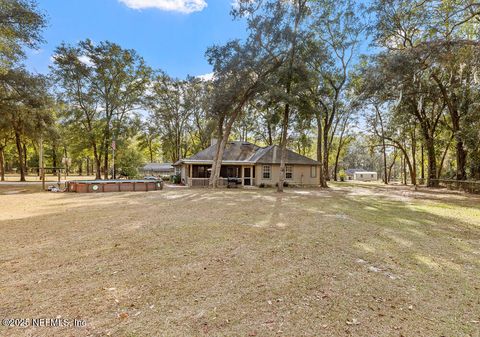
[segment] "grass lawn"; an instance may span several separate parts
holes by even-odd
[[[327,190],[305,189],[288,189],[282,196],[269,189],[212,191],[197,189],[167,189],[160,192],[96,194],[36,193],[31,189],[10,195],[4,186],[0,191],[0,318],[78,318],[86,321],[86,328],[12,328],[0,327],[0,336],[346,336],[480,336],[480,197],[462,194],[365,184],[354,185],[338,184]]]

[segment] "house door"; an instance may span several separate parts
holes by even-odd
[[[244,185],[247,186],[251,186],[252,182],[251,177],[251,168],[244,168]]]

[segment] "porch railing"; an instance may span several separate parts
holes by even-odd
[[[208,178],[188,178],[188,186],[193,187],[208,187],[210,179]],[[229,186],[228,185],[228,178],[219,178],[218,182],[218,186],[223,187]],[[254,182],[254,178],[235,178],[242,182],[242,186],[243,185],[243,181],[247,179],[247,180],[250,179],[252,186]]]

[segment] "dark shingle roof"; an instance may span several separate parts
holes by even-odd
[[[259,164],[280,164],[281,158],[281,149],[278,145],[273,145],[262,149],[262,151],[258,151],[256,155],[251,160]],[[286,158],[286,163],[290,164],[305,165],[318,165],[319,163],[312,159],[287,149]]]
[[[166,171],[173,170],[174,168],[172,165],[172,163],[149,163],[144,166],[141,168],[145,171]]]
[[[250,159],[256,152],[256,151],[261,148],[251,143],[245,142],[236,141],[234,142],[228,142],[225,149],[223,156],[223,160],[234,161],[249,161]],[[187,159],[196,160],[213,160],[215,156],[217,148],[217,145],[215,144],[202,151],[201,151]]]
[[[227,144],[223,157],[223,161],[244,161],[252,163],[265,164],[280,164],[281,150],[279,146],[275,145],[264,147],[263,148],[248,142],[235,141]],[[319,162],[287,149],[287,158],[286,162],[289,164],[306,165],[318,165]],[[188,160],[210,161],[214,159],[217,147],[215,144],[194,155],[187,159]]]
[[[373,171],[369,171],[364,169],[348,169],[344,172],[348,175],[354,175],[356,173],[367,172],[369,173]]]

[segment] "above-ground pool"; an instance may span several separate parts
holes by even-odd
[[[159,180],[89,180],[83,181],[67,181],[67,192],[88,193],[111,192],[145,191],[163,190],[163,181]]]

